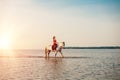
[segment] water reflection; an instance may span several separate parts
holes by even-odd
[[[63,59],[64,58],[45,58],[45,63],[44,70],[45,70],[47,71],[44,71],[43,76],[42,80],[43,79],[44,80],[53,79],[51,80],[57,79],[58,79],[58,80],[62,78],[62,75],[61,74],[64,70],[65,63]]]
[[[119,57],[120,50],[78,50],[78,52],[70,51],[71,53],[70,55],[67,51],[66,54],[68,53],[69,55],[68,57],[67,55],[63,58],[58,57],[56,58],[52,57],[48,58],[45,58],[37,54],[38,51],[32,54],[28,54],[29,52],[28,53],[23,51],[23,55],[21,58],[21,53],[19,52],[14,52],[19,56],[15,57],[3,57],[1,52],[0,63],[0,80],[119,80],[120,78],[120,55]],[[4,51],[5,55],[7,54]],[[29,56],[24,56],[24,55],[28,55]],[[20,57],[19,55],[20,54]]]

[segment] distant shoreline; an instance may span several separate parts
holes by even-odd
[[[102,47],[64,47],[64,49],[120,49],[120,46],[104,46],[106,47],[100,46]]]

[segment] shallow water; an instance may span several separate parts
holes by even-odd
[[[120,49],[66,49],[64,50],[63,51],[64,55],[66,58],[39,58],[35,57],[31,58],[2,58],[1,56],[0,61],[0,80],[120,80]],[[25,55],[38,56],[42,56],[44,52],[40,50],[22,50],[20,51],[15,51],[15,54],[18,55]],[[51,53],[50,56],[54,56],[54,53]],[[60,56],[60,54],[56,55],[59,56]],[[67,58],[68,56],[70,58]]]

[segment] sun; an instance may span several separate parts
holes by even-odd
[[[4,37],[0,37],[0,49],[9,49],[10,46],[10,42],[8,37],[6,36],[2,36]]]

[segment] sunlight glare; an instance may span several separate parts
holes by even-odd
[[[10,46],[9,38],[6,36],[4,36],[0,38],[0,49],[8,49]]]

